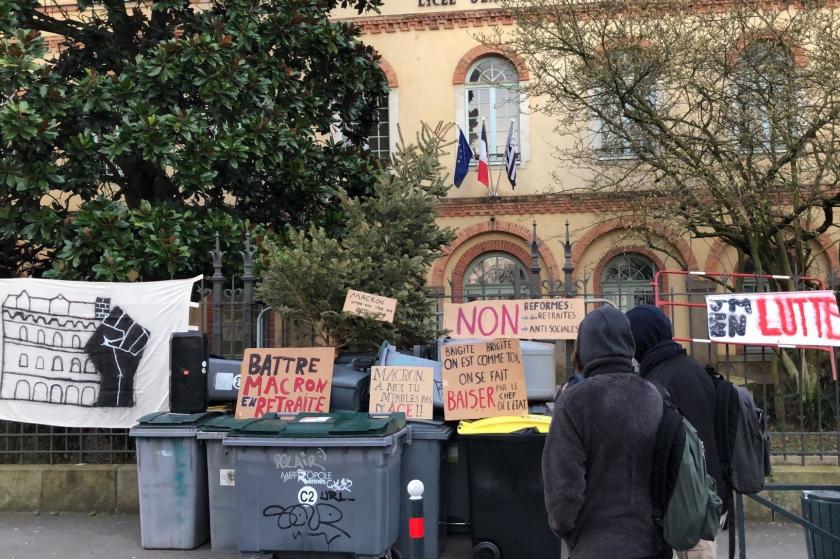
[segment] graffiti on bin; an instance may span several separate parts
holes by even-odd
[[[349,502],[355,502],[355,499],[346,495],[343,491],[337,491],[329,490],[321,492],[320,497],[322,501]]]
[[[351,492],[351,488],[353,485],[353,481],[347,478],[342,478],[334,481],[330,481],[326,483],[328,489],[335,491],[344,491]]]
[[[293,453],[275,453],[273,456],[273,461],[276,469],[290,470],[313,469],[323,471],[326,469],[324,465],[318,462],[326,461],[327,456],[325,451],[321,448]]]
[[[271,505],[265,508],[262,513],[264,517],[276,517],[277,527],[281,530],[294,530],[292,535],[295,540],[305,536],[312,537],[322,536],[327,545],[342,537],[352,539],[351,535],[339,526],[343,518],[343,514],[339,508],[330,504],[320,503],[315,505],[301,504],[296,504],[289,506]]]

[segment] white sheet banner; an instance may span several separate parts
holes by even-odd
[[[840,315],[834,293],[830,291],[811,291],[807,292],[788,292],[706,295],[710,339],[715,342],[775,346],[840,346]]]
[[[190,293],[198,278],[156,282],[120,283],[81,282],[34,279],[0,279],[0,419],[57,426],[126,428],[134,425],[139,417],[148,413],[167,410],[169,393],[169,342],[171,333],[188,330]]]

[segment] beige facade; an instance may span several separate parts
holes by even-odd
[[[388,112],[391,146],[395,143],[398,125],[407,141],[412,139],[421,123],[453,122],[469,133],[474,146],[479,125],[475,112],[488,124],[490,151],[500,155],[490,170],[500,196],[491,198],[473,168],[460,188],[453,187],[439,209],[439,224],[456,229],[458,237],[430,271],[430,286],[439,293],[459,299],[479,296],[482,283],[490,296],[519,290],[521,283],[510,279],[514,267],[527,274],[531,263],[532,224],[536,224],[543,284],[561,292],[564,279],[566,222],[572,243],[571,258],[576,292],[606,296],[626,309],[642,302],[652,302],[651,276],[661,270],[686,270],[716,272],[736,272],[738,259],[734,250],[713,239],[692,240],[683,232],[653,227],[643,239],[612,216],[618,202],[611,198],[569,193],[583,184],[583,170],[564,167],[554,155],[582,136],[580,129],[572,134],[557,129],[557,122],[537,111],[534,99],[517,99],[520,163],[515,191],[507,182],[501,161],[509,119],[492,113],[504,111],[504,99],[482,105],[479,91],[492,86],[470,82],[485,60],[496,59],[499,66],[515,70],[518,84],[532,79],[526,64],[505,52],[482,45],[481,38],[498,29],[511,29],[516,22],[491,2],[468,0],[388,0],[378,14],[360,16],[350,10],[340,11],[336,16],[360,27],[363,41],[377,48],[391,88]],[[680,275],[666,275],[660,285],[664,291],[685,292],[702,290],[698,283]],[[839,269],[836,249],[827,242],[819,267],[822,275]],[[700,323],[689,328],[687,312],[679,310],[674,318],[677,331],[684,336],[696,336]],[[455,165],[455,145],[444,163],[452,171]],[[496,73],[508,88],[517,86],[504,75]]]

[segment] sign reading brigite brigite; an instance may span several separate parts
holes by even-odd
[[[576,339],[579,325],[585,314],[585,303],[583,299],[532,299],[528,300],[501,300],[479,301],[463,304],[445,303],[443,328],[450,331],[449,336],[456,339],[473,338],[509,338],[532,339],[569,340]]]
[[[430,367],[390,366],[375,366],[371,368],[370,391],[370,401],[369,410],[373,413],[383,413],[404,412],[408,419],[433,419],[434,369]]]
[[[528,413],[527,393],[519,339],[498,339],[468,344],[446,344],[441,349],[444,415],[446,420],[477,419],[499,416],[524,415]]]
[[[347,312],[361,316],[365,316],[386,322],[393,322],[397,303],[396,299],[386,297],[354,290],[348,290],[343,309],[343,312]]]
[[[258,418],[268,413],[329,412],[335,349],[330,347],[313,348],[284,348],[246,349],[240,368],[241,377],[235,415],[236,419]]]

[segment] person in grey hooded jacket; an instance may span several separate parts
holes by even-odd
[[[654,522],[650,486],[655,437],[662,414],[662,398],[655,387],[634,373],[632,363],[634,344],[629,322],[623,313],[612,307],[601,307],[587,315],[580,325],[576,350],[585,380],[564,390],[557,400],[542,459],[545,499],[550,529],[569,546],[572,559],[648,559],[671,558],[672,552],[662,540],[661,532]]]

